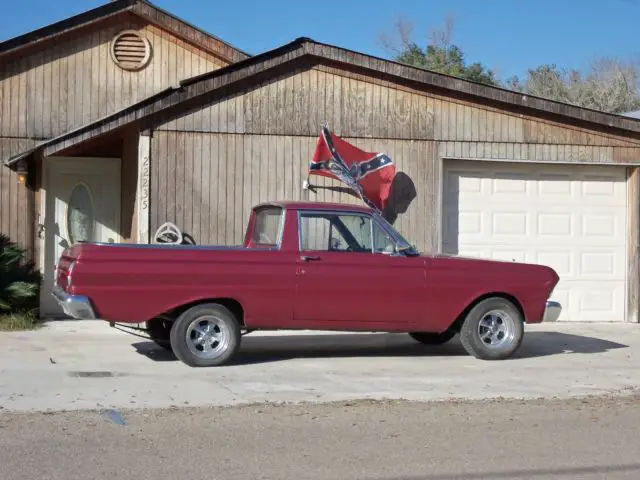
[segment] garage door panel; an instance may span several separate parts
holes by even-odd
[[[576,217],[571,212],[565,211],[559,211],[555,212],[552,211],[548,212],[538,212],[534,214],[536,223],[536,228],[538,236],[554,238],[572,236],[576,229]]]
[[[564,206],[551,206],[545,213],[543,205],[537,205],[527,212],[521,205],[502,205],[498,207],[478,199],[469,207],[444,210],[443,214],[445,231],[448,239],[452,235],[456,235],[461,243],[520,241],[535,245],[550,245],[557,244],[566,245],[567,239],[579,240],[593,246],[619,246],[624,243],[626,232],[626,213],[594,208],[591,212],[572,211]]]
[[[460,192],[456,194],[448,192],[444,199],[464,203],[465,201],[472,202],[479,199],[487,201],[494,205],[503,205],[510,202],[517,201],[522,201],[523,196],[531,199],[535,199],[538,205],[553,206],[569,208],[583,208],[587,207],[600,208],[620,207],[625,209],[626,203],[626,195],[621,195],[621,199],[608,197],[599,198],[593,195],[588,196],[584,196],[576,194],[570,195],[563,195],[548,193],[539,193],[532,189],[528,194],[494,194],[488,187],[480,192]]]
[[[615,215],[611,213],[602,211],[593,211],[590,213],[586,213],[580,216],[580,224],[582,231],[580,232],[583,237],[597,238],[616,239],[617,236],[625,234],[626,220],[623,215]]]
[[[494,179],[488,179],[489,186],[491,193],[499,197],[514,195],[527,195],[530,189],[526,180],[527,176],[524,172],[517,173],[513,172],[496,172]]]
[[[551,173],[538,170],[551,168],[547,166],[537,166],[538,169],[527,165],[523,167],[523,171],[518,174],[511,172],[503,172],[493,169],[492,173],[495,178],[486,178],[486,172],[475,170],[470,174],[461,169],[448,170],[445,182],[445,194],[457,198],[459,194],[464,199],[473,200],[474,195],[485,197],[489,194],[493,194],[493,200],[499,203],[510,199],[513,194],[519,199],[524,195],[535,197],[538,202],[557,204],[569,203],[596,206],[609,206],[618,205],[622,207],[626,206],[626,187],[621,174],[575,174],[575,167]]]
[[[543,197],[547,195],[551,195],[558,199],[570,200],[572,196],[575,196],[575,190],[572,186],[572,177],[570,173],[567,172],[563,173],[540,173],[538,177],[540,181],[535,184],[537,191],[537,195]]]
[[[514,165],[479,162],[451,162],[445,165],[443,200],[443,251],[476,257],[550,265],[562,278],[553,296],[565,306],[560,320],[623,321],[626,290],[626,178],[624,168],[519,164]]]
[[[566,279],[577,276],[576,267],[576,253],[565,250],[555,250],[551,249],[547,251],[537,251],[532,255],[536,258],[532,263],[547,265],[553,268],[561,278]]]
[[[592,284],[582,285],[578,288],[572,288],[573,303],[571,312],[576,312],[568,320],[576,319],[583,321],[610,321],[612,318],[617,319],[624,319],[624,307],[626,295],[624,287],[619,284],[607,284],[603,285],[599,282],[593,282]]]
[[[462,244],[456,248],[456,244],[448,244],[447,253],[457,253],[461,255],[477,257],[481,255],[487,258],[508,261],[514,261],[545,265],[552,267],[564,281],[576,281],[580,280],[593,281],[611,281],[624,282],[626,277],[626,264],[624,256],[618,255],[608,249],[595,250],[591,248],[586,249],[580,248],[573,250],[554,248],[528,248],[522,245],[517,246],[512,244],[498,245],[470,245]]]

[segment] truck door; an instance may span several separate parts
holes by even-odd
[[[424,320],[425,309],[423,302],[426,289],[425,264],[421,257],[394,256],[374,249],[374,238],[382,238],[371,215],[347,212],[299,211],[300,252],[297,259],[296,292],[294,307],[294,322],[317,328],[400,329],[407,328],[407,324],[417,324]]]

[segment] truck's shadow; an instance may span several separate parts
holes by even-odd
[[[245,365],[281,361],[299,358],[412,357],[441,357],[468,356],[457,337],[446,344],[438,346],[427,346],[419,344],[404,334],[323,334],[319,335],[248,336],[243,337],[241,350],[229,365]],[[629,348],[626,345],[593,337],[553,332],[527,332],[520,350],[511,358],[518,359],[540,357],[564,354],[595,354],[621,348]],[[137,352],[155,361],[177,361],[174,355],[149,341],[133,343]]]

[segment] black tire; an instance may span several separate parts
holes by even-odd
[[[524,334],[524,320],[519,310],[512,302],[500,297],[493,297],[481,301],[472,308],[464,320],[460,333],[460,341],[467,352],[478,359],[487,360],[502,360],[511,356],[521,345]],[[499,338],[499,332],[493,335],[493,339],[501,343],[491,345],[481,338],[480,329],[485,333],[490,329],[480,326],[482,321],[485,317],[489,318],[490,312],[496,312],[504,317],[499,322],[495,316],[497,325],[508,325],[502,338]]]
[[[173,350],[170,343],[170,334],[172,323],[171,321],[159,318],[146,322],[147,333],[152,341],[164,349],[169,351]]]
[[[416,341],[425,345],[440,345],[446,343],[452,339],[456,334],[455,330],[451,329],[441,333],[421,332],[412,332],[408,334]]]
[[[182,313],[176,320],[170,332],[170,342],[175,356],[184,363],[192,367],[203,367],[220,366],[230,360],[240,347],[241,339],[241,331],[239,323],[235,317],[228,309],[221,305],[213,303],[195,305]],[[215,324],[221,331],[216,333],[222,338],[217,344],[215,340],[206,341],[207,345],[215,344],[214,348],[215,352],[209,356],[198,349],[193,337],[201,337],[192,329],[200,323],[203,330],[205,321],[210,325]]]

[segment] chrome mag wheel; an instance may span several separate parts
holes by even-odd
[[[193,320],[187,328],[186,337],[188,348],[194,355],[206,359],[213,359],[223,354],[229,348],[230,332],[228,326],[222,321],[214,316],[208,315]]]
[[[494,349],[500,349],[508,346],[513,343],[516,336],[515,320],[508,312],[501,310],[492,310],[483,315],[478,324],[478,334],[482,342],[488,347]]]

